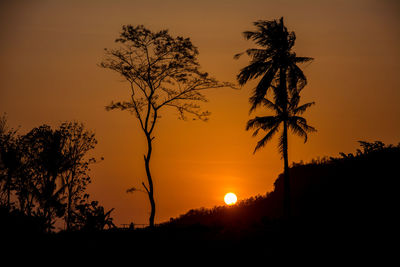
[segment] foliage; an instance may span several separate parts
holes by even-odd
[[[106,226],[109,228],[115,227],[113,220],[111,217],[111,213],[114,209],[108,210],[110,211],[105,212],[104,207],[100,206],[97,201],[93,201],[90,203],[84,203],[77,206],[77,210],[74,214],[76,221],[76,225],[78,229],[85,231],[99,231],[104,230]]]
[[[202,92],[207,89],[221,87],[229,85],[228,83],[221,83],[204,72],[200,71],[200,65],[197,58],[199,52],[189,38],[173,37],[165,30],[153,32],[141,25],[137,26],[125,25],[119,37],[115,42],[121,45],[117,49],[105,49],[105,57],[101,64],[101,67],[113,70],[121,75],[130,85],[131,100],[127,101],[111,103],[107,108],[108,110],[117,109],[132,111],[139,120],[141,127],[151,134],[160,110],[164,107],[171,107],[177,109],[180,119],[185,119],[187,114],[203,120],[207,118],[209,112],[201,111],[199,106],[193,103],[197,101],[206,101],[206,97]]]
[[[23,171],[21,159],[22,155],[18,148],[18,139],[16,135],[16,131],[12,129],[7,129],[7,119],[5,113],[0,119],[0,204],[9,208],[12,206],[11,197],[11,192],[15,186],[13,180]]]
[[[35,186],[31,187],[33,195],[37,203],[36,215],[46,218],[48,229],[53,228],[54,219],[62,217],[65,211],[65,205],[63,202],[63,193],[66,186],[60,183],[60,175],[68,169],[68,159],[62,150],[64,142],[61,132],[52,130],[50,126],[44,125],[33,129],[28,133],[22,137],[27,160],[25,166],[29,171],[29,176],[21,179],[33,179]]]
[[[90,150],[94,149],[97,142],[94,133],[85,130],[84,125],[76,122],[72,123],[61,123],[60,129],[65,139],[63,153],[67,155],[69,167],[63,174],[61,178],[62,182],[65,186],[65,192],[67,200],[67,211],[65,219],[68,230],[72,227],[72,222],[70,218],[77,204],[81,202],[84,198],[87,185],[91,182],[90,176],[88,174],[90,165],[96,162],[95,158],[86,159],[86,155]]]
[[[36,127],[24,135],[17,135],[16,131],[7,129],[5,116],[1,118],[0,137],[0,205],[11,212],[17,211],[23,215],[35,217],[43,219],[47,231],[53,230],[55,221],[59,218],[64,219],[68,229],[76,228],[71,218],[78,205],[87,200],[86,189],[91,180],[89,175],[90,165],[97,161],[93,158],[87,158],[87,153],[94,148],[97,143],[93,133],[86,131],[83,124],[68,122],[61,123],[59,127],[53,130],[48,124]]]

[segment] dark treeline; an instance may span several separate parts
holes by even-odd
[[[306,164],[302,163],[293,163],[290,169],[290,176],[292,216],[292,227],[301,231],[306,229],[312,232],[324,229],[323,233],[348,234],[362,233],[367,236],[380,231],[389,225],[392,216],[397,209],[396,192],[398,182],[396,175],[400,159],[400,146],[385,145],[381,142],[360,142],[361,148],[355,153],[346,154],[341,152],[339,157],[334,157],[319,159]],[[222,206],[211,209],[199,209],[191,210],[185,214],[171,220],[164,226],[173,227],[200,226],[234,231],[243,235],[255,230],[259,235],[260,230],[280,231],[283,213],[283,199],[284,195],[283,174],[281,174],[274,183],[275,189],[264,196],[253,197],[239,202],[233,206]]]
[[[0,227],[2,232],[18,232],[22,231],[41,232],[49,232],[54,230],[56,221],[64,222],[65,230],[92,229],[103,229],[107,224],[112,226],[111,211],[107,212],[95,201],[89,201],[89,196],[86,192],[87,187],[91,180],[89,175],[90,165],[96,162],[95,158],[88,158],[87,153],[94,149],[97,142],[93,133],[85,129],[83,123],[71,122],[61,123],[58,128],[54,129],[47,125],[43,125],[34,128],[25,134],[21,135],[15,130],[7,128],[7,121],[5,115],[0,118],[0,208],[1,218]]]

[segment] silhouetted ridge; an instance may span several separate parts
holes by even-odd
[[[290,169],[292,210],[292,220],[295,227],[307,227],[307,229],[317,229],[330,227],[340,232],[346,231],[352,231],[354,225],[358,231],[377,231],[376,227],[384,226],[389,222],[395,208],[396,189],[398,184],[396,176],[400,155],[400,146],[386,146],[380,142],[360,142],[362,147],[353,154],[347,154],[341,153],[340,157],[323,158],[322,160],[313,160],[310,164],[294,163]],[[257,228],[279,227],[279,221],[283,214],[283,173],[275,181],[275,189],[264,196],[253,197],[239,202],[233,206],[222,206],[211,209],[203,209],[192,210],[164,224],[170,226],[189,226],[194,225],[208,227],[218,227],[222,229],[253,230]]]

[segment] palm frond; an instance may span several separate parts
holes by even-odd
[[[258,33],[257,32],[249,31],[245,31],[242,33],[244,38],[247,40],[254,38],[254,35],[255,37]]]
[[[305,104],[304,104],[298,107],[293,110],[293,113],[297,115],[298,114],[300,115],[304,113],[307,109],[313,105],[315,105],[315,102],[310,102]]]
[[[301,126],[305,132],[309,133],[313,132],[317,132],[317,129],[307,124],[304,124],[300,123]]]
[[[301,126],[302,127],[308,132],[308,131],[312,132],[317,130],[314,127],[310,126],[307,124],[307,120],[305,118],[298,116],[294,116],[290,117],[292,118],[298,122]]]
[[[257,108],[258,105],[261,104],[268,90],[271,86],[271,84],[273,80],[274,79],[278,68],[277,68],[276,64],[272,64],[262,78],[258,84],[255,88],[252,95],[249,100],[252,105],[250,111],[252,111]]]
[[[279,129],[280,124],[278,124],[270,130],[260,141],[258,141],[256,146],[253,152],[253,154],[259,149],[265,146],[265,145],[275,134]]]
[[[266,61],[266,60],[274,55],[274,51],[270,49],[264,49],[252,48],[246,50],[246,54],[251,57],[253,61]]]
[[[304,138],[304,143],[306,143],[308,137],[307,136],[307,132],[300,126],[296,123],[288,123],[288,126],[294,134]]]
[[[282,109],[277,105],[271,101],[266,98],[264,98],[261,103],[266,107],[273,110],[278,114],[282,112]]]
[[[281,155],[282,155],[282,159],[283,157],[284,148],[285,138],[287,139],[287,135],[286,138],[283,132],[279,138],[278,145],[278,150]]]
[[[294,46],[296,38],[296,36],[294,32],[289,32],[287,36],[288,49],[290,49]],[[283,24],[283,21],[282,22]]]
[[[237,60],[238,59],[245,53],[243,52],[235,54],[233,58]]]
[[[294,63],[305,63],[310,62],[314,60],[314,58],[308,57],[296,57],[294,61],[296,62]]]
[[[289,104],[290,112],[295,115],[295,113],[293,111],[298,107],[300,100],[300,95],[298,91],[295,91],[291,96]]]
[[[307,83],[307,79],[304,74],[302,70],[295,64],[294,63],[288,66],[288,78],[287,76],[288,83],[288,88],[290,92],[300,91],[305,87]]]
[[[289,122],[292,123],[298,124],[299,123],[303,125],[307,125],[307,122],[305,118],[298,116],[290,116],[288,119]]]
[[[261,130],[261,128],[256,129],[253,133],[252,136],[252,137],[256,137],[258,134],[259,130]]]
[[[288,126],[292,131],[295,134],[305,139],[304,142],[308,141],[307,140],[307,134],[312,132],[316,132],[317,130],[313,127],[308,125],[306,119],[302,117],[298,116],[292,116],[288,118]]]
[[[262,117],[256,117],[252,119],[251,119],[247,122],[246,129],[247,130],[255,128],[260,128],[264,130],[268,130],[280,124],[281,120],[280,121],[280,117],[276,116],[266,116]]]
[[[271,62],[266,62],[256,61],[258,62],[254,62],[247,66],[241,69],[240,73],[237,75],[237,79],[240,85],[243,85],[248,81],[254,78],[256,78],[269,70],[271,66]]]

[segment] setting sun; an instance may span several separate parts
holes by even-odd
[[[225,203],[228,205],[232,205],[236,203],[237,201],[237,196],[233,193],[227,193],[224,198]]]

